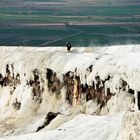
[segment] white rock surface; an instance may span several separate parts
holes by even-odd
[[[49,47],[45,48],[34,48],[0,47],[0,72],[4,77],[6,74],[5,68],[8,63],[12,72],[11,63],[14,67],[13,73],[16,75],[19,72],[21,84],[18,85],[12,95],[10,95],[11,88],[10,86],[0,87],[0,136],[20,135],[18,136],[5,137],[1,139],[15,140],[20,139],[27,140],[25,139],[52,140],[63,139],[68,140],[73,139],[77,140],[81,139],[108,140],[130,140],[132,139],[139,140],[140,132],[140,116],[138,104],[139,103],[138,94],[140,90],[140,45],[126,45],[122,46],[115,46],[100,48],[72,48],[72,50],[69,54],[64,48]],[[100,107],[95,100],[90,100],[89,102],[81,101],[81,104],[73,108],[65,101],[65,89],[61,89],[61,94],[58,98],[53,94],[48,91],[47,82],[44,80],[46,77],[46,68],[49,68],[56,72],[59,79],[63,82],[63,74],[69,71],[74,72],[77,67],[76,74],[80,76],[81,84],[86,84],[91,85],[97,75],[104,81],[108,76],[112,77],[109,81],[105,82],[105,89],[110,88],[110,90],[113,95],[104,107],[100,111]],[[32,72],[35,68],[39,70],[39,79],[46,82],[41,82],[41,87],[44,87],[44,91],[42,97],[43,100],[41,104],[37,104],[32,101],[32,89],[27,84],[27,80],[34,78]],[[55,119],[41,132],[34,133],[38,127],[42,124],[46,115],[50,111],[56,112],[59,111],[65,115]],[[120,91],[121,79],[123,79],[128,84],[127,88],[134,90],[134,94],[128,93],[128,90],[124,91]],[[12,104],[16,98],[21,102],[21,107],[18,111],[12,108]],[[93,65],[93,71],[90,73],[88,69],[89,65]],[[81,112],[86,113],[75,117],[73,117]],[[102,116],[91,116],[96,114],[104,115]],[[85,115],[87,114],[93,114],[91,115]]]

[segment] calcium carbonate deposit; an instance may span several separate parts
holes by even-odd
[[[41,48],[1,47],[0,50],[0,134],[1,140],[80,140],[140,140],[140,112],[139,114],[140,106],[140,45],[125,45],[123,46],[97,47],[98,48],[72,48],[70,52],[67,52],[66,48],[51,47]]]

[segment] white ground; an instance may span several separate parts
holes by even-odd
[[[43,130],[43,132],[33,133],[24,135],[9,137],[11,138],[7,138],[7,140],[18,140],[16,139],[25,140],[87,140],[85,139],[94,140],[115,140],[119,134],[119,130],[121,126],[121,123],[122,117],[124,113],[121,113],[121,114],[113,116],[98,116],[86,115],[82,114],[77,116],[73,119],[62,125],[56,129],[55,130],[47,131]]]
[[[18,86],[12,95],[10,95],[10,87],[0,87],[0,135],[5,136],[14,135],[14,136],[1,138],[4,140],[15,140],[19,139],[26,140],[31,140],[35,139],[40,140],[79,140],[83,139],[104,140],[132,140],[130,139],[139,140],[140,132],[140,115],[138,108],[137,91],[140,91],[140,45],[126,45],[122,46],[115,46],[100,48],[72,48],[72,50],[69,54],[64,48],[24,48],[4,47],[0,48],[0,73],[5,76],[5,68],[6,64],[14,64],[14,74],[19,73],[21,77],[21,85]],[[82,100],[80,105],[76,109],[69,106],[65,100],[65,89],[62,89],[61,97],[59,99],[50,93],[49,93],[45,82],[41,84],[45,89],[43,96],[43,102],[39,105],[32,102],[31,93],[31,88],[26,85],[26,80],[32,79],[32,70],[37,68],[40,72],[40,78],[45,79],[46,68],[51,68],[56,72],[58,77],[62,80],[62,74],[63,74],[69,71],[73,71],[77,68],[76,74],[80,76],[81,82],[90,85],[95,80],[95,76],[99,75],[102,80],[105,80],[110,74],[111,80],[105,84],[105,88],[110,88],[111,92],[116,94],[109,100],[107,104],[100,112],[103,116],[93,116],[99,112],[99,107],[96,101],[92,101],[86,102]],[[35,129],[43,123],[45,115],[49,111],[60,111],[66,115],[61,115],[54,119],[49,126],[39,132],[35,133]],[[135,91],[134,95],[129,94],[126,92],[119,92],[119,88],[121,83],[120,79],[124,80],[128,83],[129,87]],[[21,108],[18,112],[12,108],[12,104],[16,97],[21,103]],[[93,64],[93,71],[89,74],[88,67]],[[79,114],[80,111],[86,114]],[[69,114],[74,114],[74,116],[70,116]],[[129,111],[137,111],[133,113]],[[133,102],[135,97],[135,103]],[[26,76],[23,74],[26,73]]]

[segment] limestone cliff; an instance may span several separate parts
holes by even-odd
[[[140,52],[139,45],[134,46],[116,46],[105,48],[72,48],[71,52],[67,52],[64,48],[16,48],[1,48],[0,57],[1,55],[0,64],[0,136],[9,135],[27,133],[36,131],[43,121],[48,112],[58,112],[65,116],[71,116],[71,118],[77,114],[81,113],[95,115],[113,115],[120,112],[127,111],[135,114],[140,108],[140,86],[139,82],[140,78],[140,63],[138,60],[140,57]],[[133,118],[133,115],[128,115],[123,122],[123,132],[129,128],[126,123],[127,118]],[[127,137],[132,139],[136,136],[135,132]],[[121,131],[119,138],[125,138]],[[134,122],[137,123],[139,119]],[[47,129],[52,129],[51,127]]]

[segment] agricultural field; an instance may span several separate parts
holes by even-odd
[[[73,46],[98,46],[122,44],[140,44],[140,0],[134,1],[130,0],[125,2],[120,0],[117,4],[109,1],[105,3],[100,3],[94,0],[87,2],[82,1],[54,0],[0,0],[0,45],[7,46],[14,46],[12,45],[21,46],[38,46],[42,47],[47,46],[64,46],[66,41],[70,41]]]

